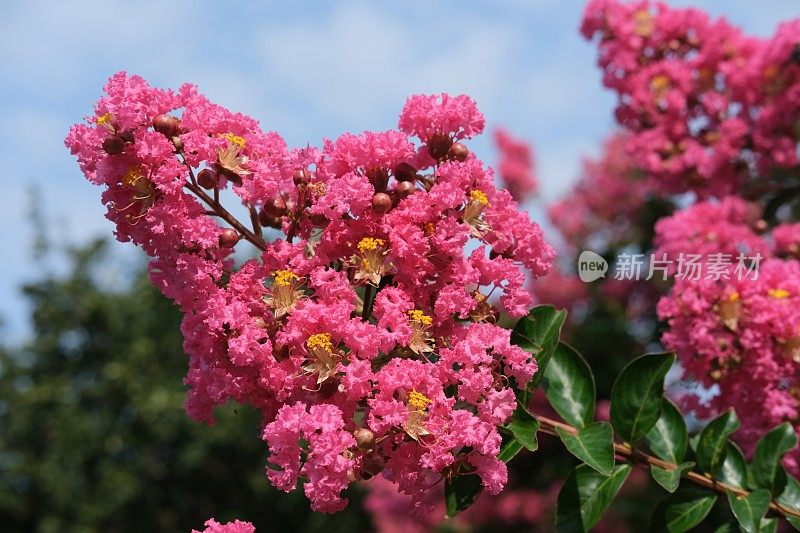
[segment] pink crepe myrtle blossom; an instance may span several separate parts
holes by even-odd
[[[744,184],[782,180],[781,174],[798,164],[797,146],[800,133],[796,128],[800,98],[800,63],[796,58],[800,18],[782,24],[772,38],[762,39],[747,36],[723,18],[713,20],[704,12],[691,8],[672,9],[662,2],[606,0],[592,0],[587,4],[581,30],[586,39],[595,39],[599,51],[598,62],[603,72],[603,84],[618,94],[617,122],[630,133],[625,147],[642,169],[655,177],[660,189],[672,193],[693,191],[700,196],[720,196],[737,192]]]
[[[485,119],[469,96],[413,95],[403,108],[398,129],[345,135],[317,146],[291,150],[276,132],[263,132],[255,120],[210,102],[191,84],[174,91],[151,88],[141,77],[118,73],[110,79],[92,117],[72,127],[66,141],[90,182],[103,187],[102,199],[119,240],[135,242],[149,254],[151,282],[180,307],[185,351],[188,355],[186,412],[192,417],[213,425],[215,406],[231,401],[260,409],[264,419],[263,438],[270,451],[267,478],[281,490],[293,490],[300,482],[315,511],[335,512],[347,505],[340,493],[354,481],[382,475],[423,509],[427,491],[444,477],[476,472],[488,493],[497,494],[507,482],[506,464],[496,458],[500,448],[499,426],[507,421],[516,403],[509,383],[525,384],[538,369],[532,355],[510,344],[509,332],[495,324],[501,309],[513,316],[524,316],[533,299],[526,289],[526,279],[548,273],[556,254],[509,193],[495,188],[493,175],[463,142],[482,132]],[[219,200],[223,189],[232,189],[251,218],[238,222]],[[238,265],[232,252],[246,240],[258,249],[258,256]],[[271,242],[264,237],[277,231],[282,235]]]
[[[709,387],[716,384],[720,393],[701,406],[693,395],[682,398],[685,406],[705,417],[733,406],[742,422],[742,427],[737,436],[745,451],[751,453],[758,438],[777,424],[789,420],[797,427],[800,416],[800,384],[797,371],[800,361],[800,260],[769,259],[761,265],[757,279],[732,276],[727,279],[677,279],[670,292],[658,302],[658,316],[669,325],[661,339],[667,348],[676,352],[687,377]],[[797,452],[787,458],[788,465],[797,473]]]
[[[532,146],[524,141],[514,137],[506,130],[498,127],[494,132],[494,141],[499,154],[497,166],[497,171],[503,184],[515,200],[521,202],[538,191],[538,181],[535,174],[535,163]]]
[[[222,524],[211,518],[204,523],[205,527],[202,531],[192,530],[192,533],[255,533],[255,528],[252,523],[238,520]]]

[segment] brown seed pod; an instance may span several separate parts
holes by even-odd
[[[446,157],[453,141],[446,135],[442,133],[434,133],[428,140],[427,145],[428,151],[432,158],[438,161]]]
[[[118,136],[113,135],[106,138],[102,143],[102,147],[105,152],[110,155],[117,155],[123,152],[125,145],[124,140]]]
[[[395,178],[399,181],[408,181],[412,182],[416,180],[417,176],[417,171],[410,163],[402,162],[397,165],[394,169],[394,174]]]

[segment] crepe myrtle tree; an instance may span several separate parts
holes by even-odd
[[[508,464],[521,450],[537,451],[539,433],[555,435],[579,463],[564,474],[557,504],[556,526],[563,531],[586,531],[598,522],[634,468],[645,468],[667,494],[652,510],[649,527],[683,532],[700,523],[719,499],[727,500],[732,516],[745,531],[775,531],[781,519],[800,527],[800,486],[783,455],[797,447],[797,438],[790,420],[762,433],[745,455],[731,439],[741,424],[735,410],[724,410],[691,439],[681,410],[664,396],[664,377],[675,361],[674,353],[651,353],[632,360],[615,379],[610,395],[610,421],[596,421],[596,386],[590,367],[578,352],[559,338],[567,313],[548,305],[534,306],[527,282],[550,273],[556,253],[509,192],[495,186],[494,172],[471,152],[468,141],[483,131],[485,118],[467,95],[413,95],[403,106],[397,130],[344,135],[315,147],[290,149],[276,132],[263,132],[255,120],[212,103],[188,83],[176,91],[151,88],[142,78],[122,72],[111,77],[91,116],[71,129],[66,142],[89,181],[103,188],[102,199],[119,240],[138,244],[150,257],[150,281],[180,308],[188,364],[186,414],[213,425],[215,406],[232,401],[261,413],[269,482],[288,493],[301,485],[313,510],[333,514],[348,505],[341,493],[354,482],[380,477],[411,498],[415,513],[430,511],[429,492],[443,483],[447,514],[454,515],[470,506],[481,492],[500,494],[508,480]],[[764,118],[775,102],[741,90],[751,108],[735,124],[708,122],[733,139],[702,148],[709,161],[671,153],[694,173],[687,177],[668,164],[646,168],[666,194],[696,188],[703,203],[676,214],[657,228],[656,244],[669,253],[674,242],[687,249],[723,239],[692,240],[685,224],[749,224],[750,208],[736,202],[767,200],[766,230],[779,225],[777,202],[788,203],[790,184],[775,169],[797,164],[783,144],[797,139]],[[746,339],[768,343],[775,361],[795,362],[796,314],[778,307],[800,294],[796,260],[776,252],[762,284],[738,288],[716,283],[687,287],[678,280],[658,310],[673,329],[663,342],[683,358],[692,350],[707,355],[693,331],[709,332],[709,321],[729,331],[754,330]],[[593,1],[588,8],[583,33],[603,32],[601,65],[617,74],[638,45],[647,60],[695,61],[703,44],[721,31],[732,41],[739,33],[698,16],[691,40],[675,37],[692,10],[677,16],[640,2],[630,9],[610,1]],[[611,87],[625,94],[619,114],[632,129],[652,130],[657,118],[687,122],[694,120],[669,111],[687,87],[673,71],[647,74],[649,82],[637,85],[638,73]],[[709,199],[752,183],[749,175],[720,167],[741,126],[753,132],[750,171],[773,172],[770,187],[724,204]],[[792,52],[781,64],[782,90],[790,91],[800,78],[786,31],[754,52],[755,45],[742,46],[756,66]],[[252,531],[248,522],[219,523],[210,518],[206,531]],[[237,263],[233,251],[245,242],[254,247],[257,257]],[[541,389],[556,416],[544,416],[531,399]],[[691,210],[721,207],[725,216],[693,215]],[[677,300],[696,291],[701,306]],[[646,142],[638,130],[619,142]],[[718,355],[715,370],[735,368]],[[724,226],[734,240],[750,237]],[[238,218],[224,199],[236,198]],[[775,324],[795,328],[794,332],[768,329]],[[784,240],[792,241],[793,226],[786,226]],[[730,343],[742,352],[757,347]],[[708,67],[728,69],[722,60]],[[750,78],[729,83],[758,84]],[[752,247],[772,244],[751,239]]]

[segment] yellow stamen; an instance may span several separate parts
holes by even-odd
[[[423,394],[419,392],[414,389],[408,394],[407,405],[414,410],[419,411],[424,411],[431,402],[433,401],[427,397]]]
[[[488,198],[486,194],[479,190],[473,190],[470,194],[471,200],[481,205],[481,206],[485,206],[489,204]]]
[[[125,174],[122,179],[123,184],[129,187],[135,188],[138,181],[143,178],[142,172],[140,167],[131,167]]]
[[[378,249],[378,247],[385,247],[385,242],[383,239],[370,237],[365,237],[357,245],[360,252],[364,253],[370,251],[374,251]]]
[[[407,312],[413,322],[414,320],[424,326],[430,326],[432,323],[432,319],[429,315],[425,315],[423,311],[416,309],[414,309]]]
[[[113,119],[112,115],[107,112],[102,115],[98,116],[96,119],[96,124],[102,126],[110,125]]]
[[[328,333],[319,333],[311,335],[307,340],[306,344],[309,350],[321,350],[329,353],[333,352],[333,346],[331,340],[331,335]]]
[[[289,286],[294,281],[299,279],[299,277],[291,271],[286,269],[273,272],[273,276],[275,284],[279,286]]]
[[[242,137],[236,135],[232,133],[226,133],[222,135],[230,142],[242,148],[246,145],[246,140]]]
[[[776,299],[783,299],[787,298],[792,294],[787,290],[778,288],[776,289],[769,289],[768,292],[769,296]]]
[[[729,295],[728,297],[728,301],[731,302],[738,302],[740,299],[741,298],[739,293],[734,291],[734,292]]]
[[[635,33],[642,37],[649,37],[654,30],[654,22],[653,17],[648,10],[639,10],[634,15]]]
[[[663,96],[670,84],[670,80],[668,76],[662,74],[656,76],[651,79],[650,86],[651,90],[659,96]]]

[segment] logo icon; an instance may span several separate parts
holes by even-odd
[[[604,277],[609,267],[607,262],[602,256],[592,251],[586,250],[581,252],[578,259],[578,275],[581,281],[588,283]]]

